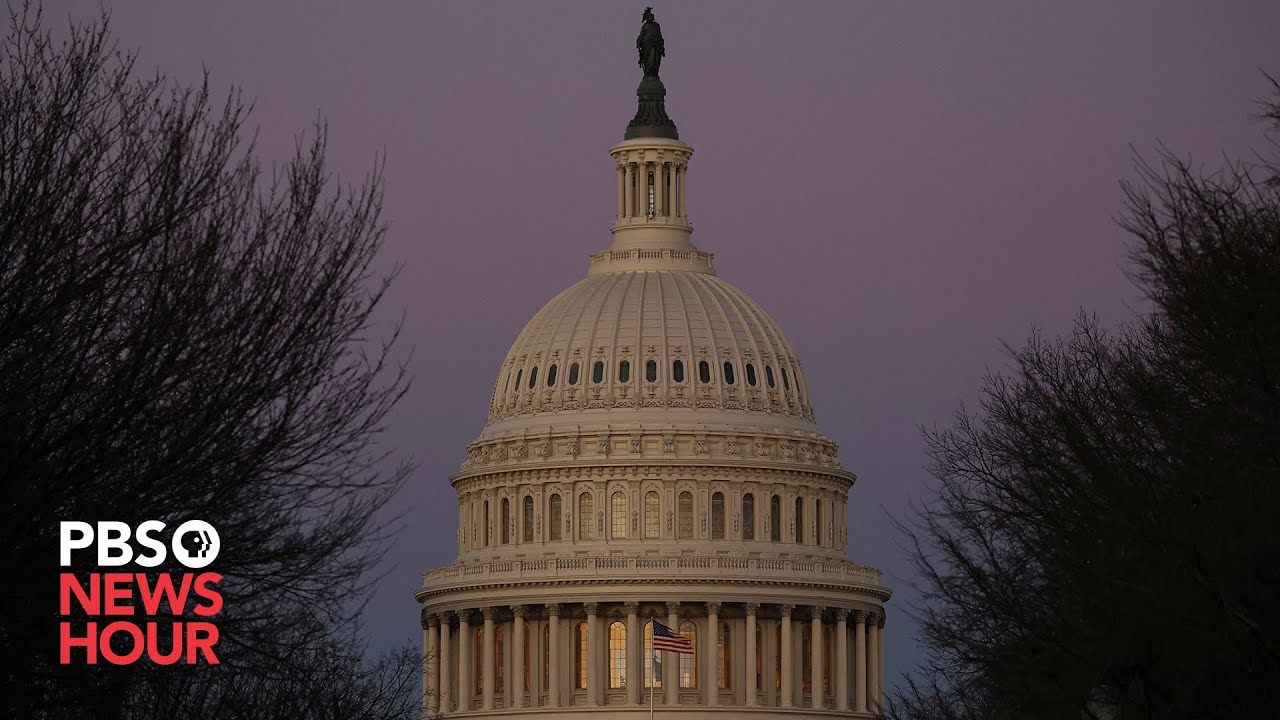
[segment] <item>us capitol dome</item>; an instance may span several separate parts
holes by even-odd
[[[458,502],[458,555],[453,565],[429,571],[417,595],[425,637],[424,706],[425,716],[529,718],[724,718],[869,717],[879,711],[883,693],[883,604],[891,596],[880,571],[848,560],[846,506],[856,478],[838,459],[837,446],[816,424],[812,392],[794,350],[774,320],[749,296],[717,275],[711,254],[691,244],[685,179],[694,148],[679,139],[657,71],[663,50],[660,28],[647,11],[638,47],[646,73],[637,92],[639,107],[621,142],[610,149],[616,176],[617,210],[610,247],[590,256],[586,277],[558,294],[525,325],[499,367],[485,425],[451,480]],[[662,653],[655,677],[652,648],[653,619],[690,639],[696,654]]]

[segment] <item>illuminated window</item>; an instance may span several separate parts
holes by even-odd
[[[627,535],[626,501],[623,491],[615,491],[612,495],[610,501],[610,519],[611,537],[614,539],[625,539]]]
[[[724,497],[723,493],[719,492],[714,492],[711,498],[711,539],[724,539],[725,524]]]
[[[699,648],[697,638],[697,629],[693,622],[686,620],[680,624],[679,633],[690,641],[694,650],[694,654],[679,654],[679,688],[697,688],[697,654]]]
[[[534,501],[532,496],[528,495],[523,497],[522,520],[523,525],[522,532],[522,542],[533,542],[534,518]]]
[[[588,492],[584,492],[579,497],[578,520],[579,540],[595,540],[595,527],[593,503],[592,495]]]
[[[626,628],[624,622],[616,621],[609,625],[609,688],[614,689],[626,687],[627,660],[627,647]]]
[[[510,521],[510,504],[508,498],[502,498],[501,503],[501,523],[500,532],[501,544],[508,544],[510,541],[509,525]]]
[[[549,520],[548,527],[550,540],[562,540],[561,522],[562,518],[562,500],[560,494],[554,494],[550,496],[549,505]]]
[[[719,626],[719,633],[717,646],[718,678],[718,688],[723,689],[731,689],[731,662],[730,631],[727,623],[721,622]]]
[[[646,494],[645,501],[645,539],[660,538],[660,501],[659,494],[655,491],[650,491]]]
[[[693,539],[693,498],[692,493],[688,491],[683,491],[678,497],[678,539]]]
[[[586,622],[579,622],[575,628],[575,646],[574,667],[575,687],[584,690],[587,686],[588,632]]]
[[[745,540],[754,540],[755,535],[754,494],[750,493],[746,493],[743,497],[742,504],[742,538]]]
[[[645,654],[644,663],[644,688],[662,688],[662,680],[660,668],[658,677],[655,680],[654,673],[654,664],[655,660],[653,648],[653,622],[645,623],[644,630],[644,650]]]

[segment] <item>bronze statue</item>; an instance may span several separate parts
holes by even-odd
[[[639,54],[639,64],[643,69],[645,77],[658,77],[661,61],[665,54],[664,43],[660,26],[656,21],[652,12],[653,7],[648,7],[644,10],[642,28],[636,42],[636,46]]]

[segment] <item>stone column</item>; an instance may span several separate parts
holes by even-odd
[[[666,209],[664,199],[664,185],[665,166],[663,162],[659,161],[654,166],[655,215],[662,216],[666,214]]]
[[[521,605],[510,606],[514,617],[513,632],[513,648],[512,663],[514,670],[510,679],[513,690],[512,697],[508,699],[507,707],[523,708],[526,690],[524,678],[526,670],[525,665],[525,607]]]
[[[559,707],[561,690],[559,676],[560,665],[559,660],[560,639],[559,630],[559,622],[560,604],[553,603],[546,606],[548,614],[548,640],[549,644],[548,653],[548,707]]]
[[[882,711],[884,676],[884,656],[883,633],[886,617],[883,611],[878,616],[876,623],[875,637],[876,659],[875,705],[877,711]]]
[[[745,661],[743,666],[746,670],[745,679],[745,705],[752,706],[757,705],[756,668],[756,658],[757,654],[756,645],[758,641],[756,635],[756,617],[759,607],[758,603],[747,603],[745,607],[746,615]]]
[[[439,622],[435,614],[427,614],[424,609],[422,616],[424,628],[423,692],[425,711],[437,711],[439,696],[437,686],[439,658],[438,642],[439,632]]]
[[[598,603],[591,602],[583,604],[587,617],[587,702],[590,706],[599,704],[601,681],[599,669],[599,660],[598,647],[600,638],[597,626]]]
[[[617,166],[618,176],[618,196],[617,194],[618,208],[617,213],[619,218],[625,217],[625,191],[626,173],[623,165]]]
[[[625,177],[624,181],[625,185],[625,201],[624,208],[625,216],[629,218],[634,216],[635,212],[635,197],[636,193],[634,179],[635,173],[631,164],[628,161],[625,165]]]
[[[440,613],[438,619],[440,628],[439,655],[437,665],[439,669],[439,700],[438,704],[439,712],[443,714],[450,712],[450,703],[452,699],[451,685],[450,632],[451,616],[446,613]]]
[[[719,668],[718,646],[719,620],[718,616],[720,607],[720,603],[707,603],[706,608],[708,624],[706,662],[708,680],[706,684],[706,705],[711,706],[718,705],[718,694],[720,677]]]
[[[669,706],[673,706],[678,703],[679,669],[679,663],[680,655],[668,652],[662,656],[663,664],[663,683],[666,690],[666,701]],[[667,602],[668,616],[667,626],[674,632],[678,631],[678,616],[679,602]]]
[[[792,651],[793,647],[791,633],[791,615],[794,609],[794,605],[781,605],[781,654],[782,658],[781,681],[781,690],[780,707],[793,707],[793,664]]]
[[[855,648],[854,652],[855,662],[855,711],[861,713],[867,711],[866,684],[868,674],[865,632],[865,627],[867,612],[863,610],[854,610],[855,628],[854,634],[855,640]]]
[[[641,688],[643,681],[643,665],[640,659],[644,655],[643,642],[643,636],[640,630],[638,615],[639,603],[635,601],[629,601],[623,604],[627,613],[626,628],[626,673],[627,703],[635,705],[640,704]]]
[[[847,609],[837,607],[836,612],[837,619],[836,632],[836,660],[836,709],[842,711],[849,710],[848,675]]]
[[[457,613],[459,620],[459,648],[458,691],[457,706],[459,711],[469,710],[473,689],[471,674],[472,670],[472,663],[471,659],[472,643],[470,628],[470,611],[460,611]]]
[[[490,710],[494,707],[495,684],[495,645],[494,624],[497,608],[487,607],[481,611],[484,619],[483,632],[482,678],[482,709]]]
[[[823,708],[823,655],[822,618],[825,608],[817,606],[811,608],[811,708]]]

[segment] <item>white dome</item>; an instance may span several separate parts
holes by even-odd
[[[708,271],[648,269],[593,274],[556,295],[526,325],[507,354],[496,381],[485,435],[508,431],[516,426],[559,422],[558,415],[572,413],[583,421],[630,422],[663,418],[669,422],[695,414],[706,418],[711,411],[717,420],[815,432],[813,414],[801,367],[796,355],[773,319],[745,293]]]

